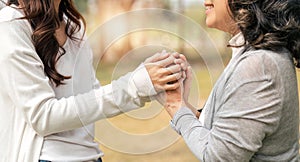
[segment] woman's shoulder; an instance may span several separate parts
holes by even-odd
[[[250,50],[243,53],[238,59],[233,69],[234,69],[232,75],[237,76],[239,77],[237,78],[246,78],[250,79],[259,78],[276,78],[282,75],[285,75],[286,71],[293,71],[294,67],[293,60],[290,53],[286,49],[282,49],[282,51],[274,51],[268,50],[261,49],[257,50]]]
[[[253,65],[254,63],[257,67],[262,66],[271,66],[275,68],[280,66],[281,67],[285,65],[289,66],[293,65],[293,59],[291,54],[287,49],[283,48],[281,50],[277,50],[277,51],[263,49],[251,50],[245,52],[241,57],[241,63],[245,64],[249,63]]]
[[[27,19],[19,19],[23,17],[25,17],[24,16],[21,10],[17,8],[15,7],[17,6],[7,6],[0,10],[0,23],[1,31],[11,33],[9,32],[14,32],[14,31],[19,33],[22,32],[26,34],[27,36],[31,37],[32,31],[31,27]]]
[[[15,6],[8,6],[4,7],[4,8],[0,10],[0,22],[10,21],[20,18],[25,16],[23,15],[21,10],[20,10]]]
[[[26,49],[26,50],[30,49],[31,51],[35,50],[33,45],[31,35],[32,37],[32,30],[29,23],[26,19],[19,19],[17,18],[23,17],[22,13],[16,9],[8,6],[0,10],[0,31],[1,35],[0,40],[0,45],[1,53],[0,60],[1,60],[17,55],[22,54],[19,52],[14,52],[16,51]]]

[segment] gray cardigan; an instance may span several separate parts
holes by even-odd
[[[175,115],[171,123],[173,127],[178,133],[182,135],[186,143],[199,160],[204,161],[210,161],[214,162],[219,161],[239,162],[246,161],[298,161],[299,110],[296,73],[290,53],[286,50],[277,53],[265,50],[252,50],[244,53],[240,53],[232,59],[215,85],[204,108],[205,114],[204,125],[197,119],[189,109],[182,107]]]

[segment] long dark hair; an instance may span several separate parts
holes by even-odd
[[[56,86],[62,85],[65,79],[70,79],[72,76],[64,76],[58,72],[56,68],[56,64],[60,57],[65,54],[65,50],[59,44],[55,36],[55,31],[60,27],[60,22],[64,20],[64,16],[67,18],[65,31],[68,37],[74,40],[81,40],[83,36],[80,38],[75,37],[74,34],[80,31],[82,27],[81,21],[85,31],[85,21],[83,17],[76,9],[74,5],[72,0],[62,0],[60,4],[58,14],[55,9],[54,0],[23,0],[23,10],[25,14],[24,18],[29,21],[33,31],[32,39],[37,53],[43,62],[44,66],[44,72]],[[8,0],[8,5],[12,4],[19,5],[18,0]]]
[[[293,56],[295,63],[296,67],[300,68],[300,0],[228,0],[229,8],[232,14],[247,42],[247,46],[257,49],[266,49],[276,51],[282,50],[283,47],[289,50]]]

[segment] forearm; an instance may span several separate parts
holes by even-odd
[[[43,136],[80,127],[90,124],[98,120],[114,116],[143,106],[145,102],[149,101],[148,97],[142,97],[138,95],[138,90],[134,87],[129,87],[134,83],[128,79],[130,78],[130,73],[124,77],[120,78],[119,80],[113,81],[113,83],[91,91],[90,92],[57,100],[51,92],[52,91],[39,91],[39,93],[34,95],[28,100],[17,99],[16,103],[20,109],[24,112],[27,123],[40,135]],[[19,95],[24,96],[28,92],[22,92],[17,90]]]
[[[274,125],[266,123],[270,121],[274,121],[274,117],[268,116],[269,117],[264,117],[263,121],[257,119],[257,113],[261,114],[261,111],[250,113],[247,117],[237,116],[237,110],[228,112],[226,111],[219,113],[217,118],[214,118],[214,121],[210,129],[208,129],[196,118],[191,110],[187,108],[182,108],[175,114],[171,123],[172,127],[182,136],[187,145],[199,160],[204,161],[225,161],[232,162],[249,161],[262,145],[262,142],[265,137],[266,132]]]
[[[106,86],[81,94],[64,98],[57,99],[53,90],[42,68],[42,63],[35,59],[34,54],[30,55],[23,54],[22,57],[17,55],[1,63],[1,67],[6,67],[7,71],[2,71],[1,76],[6,79],[2,81],[4,87],[6,87],[8,95],[13,99],[16,106],[24,115],[24,119],[30,127],[32,127],[39,135],[44,136],[55,133],[81,127],[94,122],[100,119],[113,116],[143,106],[149,99],[146,95],[150,95],[155,94],[150,81],[149,82],[141,81],[147,86],[139,85],[138,80],[139,76],[137,71],[130,73]],[[143,67],[137,69],[140,73],[144,73]],[[138,87],[144,87],[142,90]]]
[[[226,125],[222,125],[218,121],[212,129],[208,129],[203,126],[203,123],[200,122],[189,108],[183,107],[176,113],[171,123],[171,125],[183,138],[187,145],[197,158],[201,161],[228,161],[232,162],[245,161],[249,161],[249,160],[253,154],[254,150],[249,150],[249,148],[245,148],[238,143],[233,139],[231,139],[227,136],[231,135],[235,137],[240,136],[239,132],[233,132],[229,129],[222,127],[226,127]],[[234,122],[228,121],[228,123],[236,123]]]
[[[203,160],[203,157],[205,153],[205,149],[208,142],[208,134],[211,132],[202,126],[202,125],[191,109],[186,107],[182,107],[174,116],[173,121],[172,119],[171,125],[175,131],[181,135],[190,149],[195,155],[199,160]]]

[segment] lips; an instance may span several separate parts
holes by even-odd
[[[214,7],[214,5],[210,3],[204,3],[205,8],[206,12],[207,15]]]
[[[204,5],[206,10],[210,10],[210,9],[214,8],[214,5],[210,3],[205,3]]]

